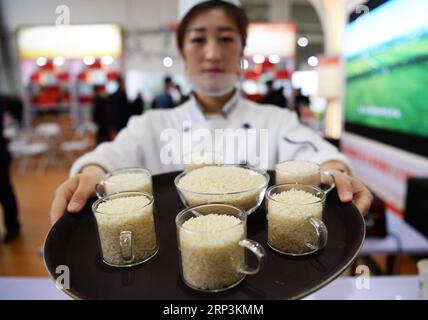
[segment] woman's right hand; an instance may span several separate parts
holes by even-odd
[[[56,223],[66,211],[73,213],[79,212],[84,206],[89,198],[95,195],[96,184],[101,180],[105,172],[101,167],[95,166],[88,166],[83,169],[81,173],[67,180],[58,187],[55,193],[50,212],[50,217],[52,225]]]

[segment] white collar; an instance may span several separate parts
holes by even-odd
[[[225,118],[227,118],[236,107],[240,98],[240,93],[238,88],[236,88],[235,91],[234,95],[223,105],[222,109],[222,113]],[[191,102],[192,113],[197,114],[198,118],[203,119],[205,119],[205,117],[202,106],[200,104],[193,93],[192,93],[190,98]]]

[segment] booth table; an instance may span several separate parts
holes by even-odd
[[[383,273],[370,257],[370,255],[377,254],[384,254],[388,255],[386,275],[392,275],[396,261],[396,256],[401,254],[410,255],[424,255],[428,256],[428,239],[404,220],[389,212],[386,214],[387,222],[387,232],[388,236],[384,238],[366,238],[360,254],[367,263],[372,271],[376,274],[381,274]]]
[[[398,300],[413,300],[418,298],[418,277],[414,276],[388,276],[383,277],[370,277],[370,289],[358,289],[357,283],[358,277],[347,277],[339,278],[320,290],[305,298],[307,300],[318,300],[335,299],[342,300],[353,299],[357,300],[361,299]],[[57,288],[52,280],[48,278],[0,277],[0,300],[70,300],[71,298]]]
[[[412,255],[428,255],[428,239],[404,220],[399,218],[393,214],[388,212],[387,215],[387,224],[388,236],[385,238],[366,238],[362,249],[359,255],[384,254],[395,254],[399,253]]]

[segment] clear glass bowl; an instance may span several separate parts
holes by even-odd
[[[223,167],[230,166],[244,168],[261,174],[266,180],[259,186],[249,189],[235,192],[219,193],[200,192],[193,190],[189,190],[179,186],[179,181],[184,177],[190,173],[188,172],[184,172],[177,176],[174,181],[177,191],[184,205],[187,207],[203,204],[212,203],[224,203],[233,205],[242,208],[247,214],[251,214],[253,212],[259,207],[263,200],[268,186],[270,177],[264,170],[247,166],[239,165],[216,165],[219,167]]]

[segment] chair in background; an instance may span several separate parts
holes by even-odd
[[[94,136],[96,131],[96,127],[91,123],[85,123],[77,128],[75,132],[73,140],[65,141],[61,143],[59,148],[62,154],[66,159],[68,163],[72,162],[79,156],[87,151],[88,151],[94,147]]]
[[[28,172],[29,168],[31,168],[33,163],[37,162],[36,169],[37,174],[43,173],[46,168],[46,161],[44,161],[48,155],[49,149],[49,145],[44,142],[31,142],[28,137],[23,136],[23,137],[18,138],[9,143],[8,149],[12,156],[17,162],[17,168],[18,174],[24,174]]]
[[[48,152],[42,160],[42,165],[45,169],[49,166],[56,166],[59,162],[59,147],[61,139],[61,130],[60,126],[56,123],[51,123],[47,122],[45,123],[41,123],[35,127],[34,131],[35,135],[35,139],[39,141],[48,145]]]

